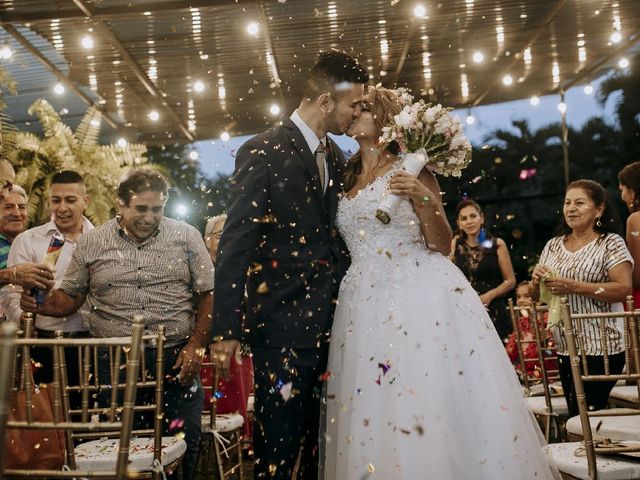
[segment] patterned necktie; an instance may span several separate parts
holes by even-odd
[[[322,142],[320,142],[315,152],[316,162],[318,168],[320,181],[322,187],[323,193],[326,189],[325,182],[325,175],[326,153],[326,148]]]

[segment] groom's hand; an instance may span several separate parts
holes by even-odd
[[[222,340],[213,343],[213,355],[212,362],[221,377],[225,380],[230,380],[230,362],[238,347],[240,342],[237,340]]]

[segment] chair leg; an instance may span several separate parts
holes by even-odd
[[[215,437],[212,440],[214,448],[215,453],[215,457],[217,465],[218,473],[220,480],[224,480],[225,479],[224,472],[224,467],[222,457],[220,450],[219,440],[218,442]]]
[[[239,429],[236,433],[237,451],[238,458],[239,476],[240,480],[244,480],[243,466],[242,451],[242,435],[240,430]]]

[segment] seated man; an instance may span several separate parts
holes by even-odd
[[[210,343],[213,279],[213,266],[199,232],[191,226],[163,216],[169,185],[159,172],[148,169],[139,169],[130,171],[120,182],[117,193],[120,213],[116,218],[80,237],[60,288],[48,295],[42,305],[37,305],[33,297],[24,291],[20,300],[23,310],[57,317],[71,315],[87,300],[90,306],[89,323],[91,334],[96,337],[127,336],[131,334],[131,323],[135,315],[143,315],[147,331],[155,332],[161,324],[166,327],[164,398],[167,425],[181,425],[188,448],[183,461],[183,479],[192,480],[199,447],[203,398],[199,372],[205,348]],[[156,350],[147,348],[147,366],[155,365]],[[100,369],[110,368],[98,359]]]

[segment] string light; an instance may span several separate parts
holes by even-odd
[[[259,27],[257,23],[255,22],[250,22],[247,26],[247,31],[250,35],[255,36],[257,35],[259,31]]]
[[[229,141],[230,137],[229,133],[225,131],[220,135],[220,139],[224,142],[225,142]]]
[[[123,148],[125,148],[126,147],[128,142],[127,141],[125,138],[121,137],[117,140],[117,143],[118,147]]]
[[[567,106],[565,102],[559,102],[557,106],[558,111],[559,111],[563,114],[565,114],[567,110]]]
[[[160,118],[159,114],[156,110],[152,110],[148,115],[149,119],[155,122],[156,121]]]
[[[81,45],[86,49],[92,49],[94,46],[94,41],[92,37],[88,35],[85,36],[81,38]]]
[[[472,59],[473,58],[474,63],[482,63],[484,60],[484,55],[482,52],[478,51],[474,52]]]
[[[629,65],[629,61],[627,58],[623,57],[618,62],[618,66],[622,69],[624,69],[628,67]]]
[[[190,152],[188,156],[189,156],[189,159],[194,160],[198,160],[199,156],[198,152],[194,150]]]
[[[592,85],[590,84],[589,84],[584,87],[584,93],[588,95],[590,95],[592,94],[594,90]]]
[[[6,60],[10,59],[13,55],[13,51],[8,44],[5,44],[1,47],[0,52],[0,57],[5,60]]]
[[[419,18],[426,16],[427,11],[425,6],[422,4],[417,4],[414,9],[414,15]]]
[[[619,33],[621,32],[616,31],[611,35],[610,39],[612,43],[619,43],[622,39],[622,35]]]
[[[469,126],[474,124],[475,122],[475,118],[470,112],[466,117],[466,124],[469,125]]]
[[[280,108],[277,104],[273,104],[270,108],[270,113],[273,115],[278,115],[280,112]]]
[[[530,100],[530,102],[532,106],[536,106],[539,105],[540,101],[539,97],[537,96],[532,96]]]
[[[63,84],[59,83],[56,83],[54,87],[54,91],[57,95],[61,95],[65,92],[65,88]]]
[[[204,91],[205,87],[204,83],[203,82],[198,80],[199,81],[194,82],[193,87],[193,88],[196,92],[200,92]]]
[[[507,74],[502,78],[502,82],[505,86],[509,86],[512,85],[513,81],[513,77],[511,75]]]

